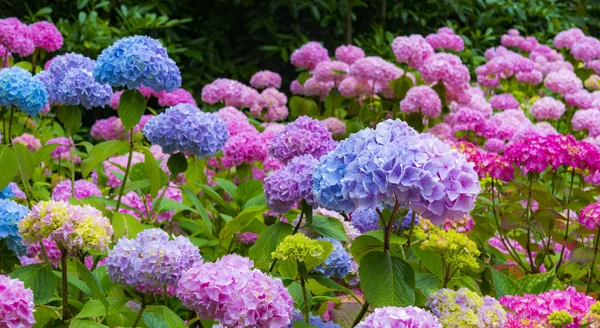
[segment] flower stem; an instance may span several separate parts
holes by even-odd
[[[558,277],[559,271],[559,269],[562,263],[565,249],[564,243],[567,240],[570,223],[570,215],[571,211],[567,209],[567,221],[565,229],[565,233],[563,239],[563,244],[561,250],[560,256],[555,271]],[[570,187],[568,195],[566,199],[567,206],[570,201],[572,196],[573,186],[575,171],[576,170],[572,169],[571,179],[570,183]]]
[[[586,289],[586,294],[588,293],[591,285],[591,283],[594,277],[594,275],[593,268],[594,270],[597,255],[600,238],[600,227],[599,225],[595,238],[595,242],[593,259],[591,263],[590,264],[590,270],[589,277]]]
[[[302,289],[304,301],[305,303],[304,312],[303,310],[304,317],[306,322],[309,323],[309,308],[308,295],[306,290],[305,281],[301,274],[300,277],[300,281]]]
[[[531,218],[532,194],[532,183],[533,179],[530,178],[529,181],[528,196],[526,213],[527,215],[527,235],[526,248],[532,274],[537,272],[532,255],[531,246],[531,228],[530,224]]]
[[[68,271],[68,267],[67,263],[68,257],[68,251],[63,247],[61,247],[61,253],[62,287],[62,296],[63,300],[62,319],[63,323],[67,320],[69,312],[68,307],[68,276],[67,278]]]
[[[142,316],[145,309],[145,304],[146,303],[142,302],[141,308],[137,315],[135,320],[133,324],[132,325],[133,328],[137,327],[137,325],[141,319]]]
[[[366,310],[367,312],[369,306],[369,302],[367,301],[365,301],[362,306],[359,312],[352,325],[352,327],[354,327],[359,324],[362,319],[366,313]]]
[[[10,111],[8,125],[8,132],[6,138],[6,143],[12,145],[12,140],[11,136],[12,130],[12,124],[14,113],[14,106],[11,106]]]
[[[115,209],[115,213],[118,213],[121,203],[122,197],[124,192],[125,186],[127,182],[130,169],[132,160],[134,146],[133,141],[133,127],[130,131],[129,135],[130,141],[130,149],[129,149],[127,165],[125,170],[123,179],[119,193],[116,207]]]

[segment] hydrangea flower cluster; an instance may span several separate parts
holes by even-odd
[[[565,104],[551,97],[543,97],[534,103],[531,108],[531,113],[533,117],[537,120],[543,120],[548,119],[553,120],[557,120],[563,115],[566,110]]]
[[[548,323],[554,327],[560,328],[565,327],[573,323],[574,319],[573,316],[566,311],[564,310],[558,310],[551,313],[548,317]]]
[[[216,320],[225,327],[284,327],[290,323],[294,309],[294,301],[280,279],[272,278],[258,270],[252,269],[253,261],[235,254],[224,256],[215,262],[196,263],[193,267],[183,273],[177,287],[177,296],[185,306],[197,312],[200,319]]]
[[[379,57],[367,57],[356,60],[350,67],[350,75],[360,80],[369,80],[381,83],[387,83],[401,76],[403,72],[402,70],[391,63]]]
[[[408,90],[404,99],[400,103],[400,108],[402,112],[409,113],[421,112],[425,116],[432,118],[434,118],[440,115],[442,107],[441,101],[438,94],[430,86],[417,86]]]
[[[250,115],[256,118],[260,118],[266,121],[280,121],[284,119],[288,116],[288,109],[286,105],[287,101],[285,94],[273,88],[267,88],[260,94],[250,109]]]
[[[102,193],[96,184],[85,180],[75,180],[75,190],[74,197],[77,199],[83,199],[92,196],[102,196]],[[51,198],[56,201],[68,201],[69,197],[73,196],[72,185],[71,180],[63,180],[56,185],[53,190]]]
[[[395,38],[392,44],[392,50],[398,62],[403,63],[407,63],[411,68],[419,69],[424,64],[425,60],[432,56],[435,52],[431,45],[427,41],[426,39],[419,35],[413,35],[409,36],[400,36]]]
[[[280,89],[282,80],[281,76],[277,73],[267,70],[263,70],[255,73],[250,80],[250,84],[253,88],[260,89],[264,89],[271,88]]]
[[[279,169],[269,174],[264,181],[264,191],[268,206],[273,210],[280,213],[284,213],[290,210],[293,205],[298,201],[305,200],[310,206],[313,202],[313,197],[312,193],[313,183],[312,171],[319,162],[312,155],[302,155],[291,160],[285,168]]]
[[[422,225],[426,227],[426,231],[420,228],[416,230],[415,234],[419,239],[423,240],[420,245],[421,249],[435,252],[440,254],[443,258],[445,264],[451,268],[462,269],[468,268],[475,269],[479,267],[477,257],[481,254],[477,247],[476,243],[471,240],[464,234],[462,234],[455,230],[446,230],[440,229],[430,223],[423,222]]]
[[[48,92],[48,101],[53,104],[77,105],[81,105],[87,109],[95,107],[102,107],[109,104],[113,95],[112,88],[107,84],[102,84],[95,81],[92,72],[94,68],[94,60],[78,54],[70,53],[68,54],[55,57],[48,69],[43,71],[36,75],[45,86]]]
[[[20,205],[13,201],[6,199],[0,199],[0,240],[4,240],[9,249],[17,253],[22,253],[26,250],[22,244],[22,238],[18,230],[18,223],[29,213],[29,209],[27,207]]]
[[[219,116],[201,111],[196,107],[189,104],[182,104],[168,108],[165,112],[158,115],[149,120],[143,128],[143,132],[147,139],[153,144],[160,145],[165,153],[172,154],[176,152],[190,152],[201,158],[213,155],[217,152],[222,149],[229,136],[227,126]]]
[[[295,157],[303,155],[311,155],[317,159],[326,154],[335,148],[337,144],[333,139],[331,133],[323,123],[306,116],[301,116],[288,125],[274,136],[269,146],[269,155],[279,160],[284,163],[288,163]]]
[[[158,104],[163,107],[175,106],[179,104],[190,104],[194,106],[198,106],[192,94],[188,91],[184,89],[178,89],[171,92],[161,91],[157,96],[158,100]]]
[[[293,65],[299,68],[305,68],[309,70],[313,70],[319,62],[326,61],[330,60],[327,49],[318,43],[313,41],[305,44],[301,47],[295,50],[290,57],[292,65]]]
[[[354,134],[340,143],[334,151],[323,157],[313,173],[315,200],[324,207],[349,213],[357,207],[365,207],[392,206],[396,201],[404,206],[410,203],[410,207],[419,212],[425,217],[441,223],[447,218],[458,219],[473,208],[475,198],[480,189],[477,177],[472,164],[466,161],[465,157],[438,139],[428,134],[420,135],[403,121],[388,120],[378,124],[375,130],[368,128]]]
[[[202,90],[202,101],[211,104],[215,104],[218,102],[223,102],[225,106],[244,107],[252,107],[259,96],[258,91],[239,82],[234,80],[220,78],[204,86]]]
[[[220,117],[229,125],[229,123],[238,122],[246,122],[248,121],[248,117],[242,112],[236,108],[231,106],[225,106],[227,107],[223,107],[216,112],[216,114]],[[234,135],[232,134],[230,130],[230,134]]]
[[[563,310],[569,313],[574,319],[572,327],[579,327],[583,319],[590,310],[590,307],[595,304],[595,300],[591,297],[579,292],[573,287],[569,287],[565,290],[553,290],[541,293],[538,295],[529,294],[510,296],[504,296],[500,298],[500,303],[507,309],[508,321],[516,326],[520,324],[526,324],[543,326],[548,323],[548,316],[558,310]]]
[[[48,101],[48,93],[45,86],[37,77],[33,76],[27,71],[19,67],[15,67],[0,69],[0,106],[9,107],[15,106],[20,111],[30,116],[34,116],[40,113]]]
[[[343,80],[350,70],[350,66],[344,62],[340,61],[323,61],[318,63],[312,73],[316,80],[322,82],[333,82],[339,84]]]
[[[319,256],[324,252],[324,248],[315,240],[311,239],[303,234],[298,233],[296,234],[286,236],[277,246],[275,251],[271,254],[273,259],[283,260],[290,259],[296,261],[303,262],[306,258]]]
[[[434,49],[447,49],[459,52],[464,50],[464,43],[463,39],[459,36],[455,34],[453,30],[447,27],[443,27],[439,29],[438,28],[438,32],[427,35],[425,39],[431,46]]]
[[[515,109],[519,109],[519,104],[512,94],[499,94],[492,96],[490,99],[490,105],[491,105],[493,109],[500,110]]]
[[[133,89],[143,85],[157,92],[164,91],[171,92],[181,87],[181,75],[175,62],[168,57],[166,50],[159,41],[145,36],[134,36],[122,38],[112,45],[102,51],[95,63],[93,71],[94,78],[100,83],[105,84],[107,83],[114,87],[120,87],[125,86],[129,89]]]
[[[23,238],[25,246],[40,242],[42,239],[47,238],[53,240],[68,251],[81,250],[93,250],[101,252],[108,250],[113,230],[109,220],[98,210],[88,205],[83,206],[73,205],[65,202],[49,201],[43,201],[34,205],[31,211],[24,219],[19,222],[19,232]]]
[[[12,139],[13,144],[14,143],[21,143],[26,146],[27,149],[32,152],[39,150],[41,147],[41,142],[34,136],[30,134],[26,133],[25,133],[21,135]]]
[[[402,308],[398,307],[389,307],[375,308],[374,312],[369,315],[355,327],[360,328],[381,328],[390,327],[423,328],[441,328],[443,327],[439,322],[437,318],[428,311],[412,306]]]
[[[439,290],[435,293],[430,294],[426,304],[444,327],[504,327],[507,315],[501,304],[496,300],[489,296],[481,297],[475,292],[462,288],[457,291],[445,288]]]
[[[34,302],[33,293],[30,288],[25,288],[23,282],[17,279],[12,279],[9,277],[4,275],[0,275],[0,326],[13,328],[14,327],[22,327],[29,328],[33,326],[36,322],[33,315],[34,309]]]
[[[332,134],[332,135],[337,137],[346,135],[346,125],[344,122],[339,119],[335,117],[329,117],[324,119],[323,118],[322,122],[328,129]]]
[[[365,52],[359,47],[352,45],[342,45],[335,49],[335,55],[336,59],[345,63],[351,66],[357,60],[365,57]]]
[[[597,230],[600,226],[600,203],[597,202],[586,206],[580,211],[578,220],[580,224],[588,229],[593,230]]]
[[[313,271],[318,272],[329,278],[334,278],[343,279],[350,273],[351,269],[351,264],[352,258],[343,246],[341,242],[328,237],[321,237],[316,240],[325,240],[331,242],[333,246],[333,250],[325,261],[313,269]]]
[[[45,145],[54,144],[59,145],[51,152],[50,156],[55,159],[60,160],[70,160],[71,156],[71,147],[74,148],[74,144],[69,138],[65,137],[59,137],[48,140]],[[73,156],[75,164],[79,164],[81,162],[81,158],[76,155]]]
[[[150,195],[145,195],[145,201],[136,191],[130,191],[122,197],[122,203],[137,210],[135,211],[124,208],[120,208],[118,212],[122,213],[129,214],[135,217],[139,220],[143,218],[147,218],[149,214],[153,212],[153,200]],[[172,186],[164,187],[167,188],[163,197],[164,198],[173,200],[177,202],[182,202],[182,194],[180,189]],[[156,215],[156,222],[170,221],[175,213],[175,211],[166,211],[168,212],[163,212]],[[157,193],[161,195],[164,189],[164,188]],[[153,220],[154,218],[148,218]]]
[[[350,213],[351,224],[360,232],[363,233],[374,230],[378,229],[379,218],[378,214],[375,209],[368,207],[362,207],[357,209]]]
[[[7,185],[6,187],[1,190],[0,191],[0,199],[7,199],[11,198],[15,196],[14,192],[11,186],[12,185]]]
[[[168,286],[176,286],[184,272],[198,262],[202,261],[198,248],[191,243],[186,237],[180,236],[170,239],[169,233],[157,228],[141,231],[135,238],[129,239],[125,237],[121,238],[109,253],[106,262],[107,271],[112,281],[129,286],[141,291],[162,293],[164,288]]]

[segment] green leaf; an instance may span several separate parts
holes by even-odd
[[[394,94],[394,98],[396,99],[403,100],[406,95],[409,89],[413,87],[414,83],[413,82],[408,76],[404,75],[400,77],[391,81],[390,81],[389,85],[391,89],[392,89]]]
[[[317,242],[323,247],[324,251],[324,252],[319,255],[320,256],[312,257],[312,256],[307,258],[302,262],[306,265],[306,270],[309,271],[311,270],[325,261],[329,256],[333,250],[333,246],[331,242],[323,240],[318,240]]]
[[[170,156],[167,162],[167,167],[168,167],[170,171],[172,176],[175,176],[180,173],[184,173],[187,169],[188,167],[188,163],[186,158],[184,154],[180,152]]]
[[[290,114],[293,119],[300,116],[305,115],[312,117],[316,117],[319,116],[319,109],[317,104],[315,101],[297,96],[293,96],[289,102]]]
[[[105,307],[99,300],[89,300],[75,317],[76,318],[84,318],[99,317],[104,316],[108,314],[116,313],[123,309],[126,304],[131,300],[127,298],[108,298],[109,305],[108,310]]]
[[[346,235],[344,227],[341,221],[337,219],[323,216],[315,215],[313,218],[312,226],[321,236],[325,237],[329,237],[340,241],[347,242],[349,241]]]
[[[233,183],[231,181],[216,177],[215,180],[218,186],[222,188],[228,195],[232,197],[234,196],[237,189],[237,186]]]
[[[145,147],[142,148],[144,155],[144,164],[148,173],[148,177],[151,182],[151,191],[150,196],[155,199],[159,191],[165,186],[167,178],[165,173],[160,168],[156,160],[150,150]]]
[[[261,194],[249,199],[243,206],[242,208],[244,209],[248,208],[252,206],[267,206],[267,202],[265,197],[264,194],[261,193]]]
[[[532,274],[525,276],[517,280],[516,283],[522,293],[529,294],[537,294],[551,290],[554,283],[555,275],[553,271],[542,273]]]
[[[253,207],[246,208],[235,217],[226,223],[220,234],[220,238],[223,239],[233,236],[233,234],[237,232],[241,232],[244,228],[250,224],[255,217],[262,214],[267,211],[267,206],[251,206]]]
[[[312,325],[301,320],[298,320],[293,323],[293,328],[312,328],[317,326]]]
[[[298,308],[302,309],[305,308],[305,301],[304,299],[301,284],[295,281],[293,281],[288,285],[286,286],[290,295],[295,302]],[[308,302],[310,305],[312,298],[311,292],[310,294],[307,290]]]
[[[251,199],[258,196],[263,195],[264,197],[263,186],[262,181],[256,180],[248,180],[239,185],[232,196],[234,200],[238,203],[239,207],[241,207]]]
[[[77,266],[77,271],[81,279],[105,307],[108,311],[109,304],[103,291],[97,279],[89,270],[84,264],[77,260],[75,262]]]
[[[142,315],[142,320],[144,324],[148,327],[157,328],[168,328],[168,326],[166,322],[160,315],[152,313],[145,311]]]
[[[220,205],[224,207],[228,214],[229,213],[236,213],[236,210],[229,204],[213,189],[209,186],[201,184],[197,184],[202,190],[203,191],[205,195],[209,197],[215,201]]]
[[[41,163],[47,161],[51,159],[50,154],[59,146],[56,144],[49,144],[42,146],[40,149],[33,153],[34,167],[39,167]]]
[[[60,314],[53,308],[45,305],[41,305],[35,307],[34,317],[35,321],[33,328],[41,328],[46,327],[48,322],[52,319],[60,319]]]
[[[122,94],[120,98],[120,102],[118,108],[118,115],[121,120],[124,127],[125,131],[129,130],[139,123],[141,118],[144,113],[146,106],[146,101],[144,97],[136,88],[132,90],[125,90]]]
[[[416,273],[415,277],[416,279],[416,287],[425,297],[429,297],[429,293],[434,293],[438,290],[439,282],[438,277],[430,273]]]
[[[415,304],[415,288],[416,284],[414,271],[408,262],[396,257],[378,251],[366,254],[361,261],[359,268],[359,276],[362,288],[368,301],[375,307],[392,306],[403,307]]]
[[[570,255],[570,260],[574,262],[581,263],[590,263],[593,261],[594,257],[594,249],[590,247],[580,247],[573,250]]]
[[[298,273],[298,262],[295,260],[290,259],[286,259],[278,262],[278,272],[280,273],[281,277],[287,277],[293,279],[295,279]]]
[[[163,318],[166,323],[168,328],[187,328],[187,326],[181,318],[166,306],[149,306],[144,310],[150,313],[155,314]]]
[[[100,164],[105,161],[112,156],[125,150],[129,148],[129,144],[124,141],[114,140],[99,143],[93,148],[89,154],[88,158],[82,161],[82,174],[84,178],[88,176],[91,172],[94,169]]]
[[[454,276],[451,280],[451,285],[455,287],[462,288],[466,288],[472,291],[474,291],[480,294],[481,294],[481,290],[479,286],[475,280],[472,277],[463,275],[461,276]]]
[[[70,321],[69,328],[108,328],[108,326],[102,324],[94,321],[77,319],[75,318]]]
[[[321,275],[315,275],[311,277],[311,278],[321,285],[333,290],[339,291],[347,293],[352,292],[347,288],[345,287],[340,285],[331,279],[323,276]]]
[[[492,268],[491,269],[494,286],[496,299],[503,296],[516,295],[518,292],[518,287],[516,283],[510,278],[501,272]]]
[[[411,249],[413,253],[422,263],[430,272],[439,277],[443,276],[443,272],[442,261],[440,254],[436,252],[432,251],[425,251],[420,248],[419,245],[412,245]]]
[[[29,181],[33,173],[35,167],[34,166],[32,153],[26,148],[26,146],[21,143],[14,143],[13,146],[14,151],[18,159],[20,170],[21,177],[23,181]]]
[[[34,297],[34,303],[38,305],[47,303],[54,295],[56,291],[56,278],[50,265],[41,263],[39,264],[34,264],[22,267],[17,269],[10,274],[11,279],[12,278],[21,280],[26,288],[30,288],[32,290]]]
[[[17,173],[19,164],[18,159],[15,153],[8,146],[4,145],[0,145],[0,167],[2,168],[0,171],[0,190],[5,188],[13,179]]]
[[[25,61],[21,61],[16,63],[13,65],[24,69],[30,72],[32,71],[33,66],[31,62]],[[1,61],[4,58],[0,58]]]
[[[259,236],[256,242],[249,250],[248,257],[255,262],[255,266],[262,269],[268,269],[272,261],[271,254],[275,250],[277,246],[284,238],[292,233],[293,227],[289,224],[278,222],[266,228]]]
[[[128,214],[118,213],[113,213],[112,223],[114,231],[114,240],[118,240],[124,237],[129,239],[134,238],[137,234],[143,230],[142,224],[134,217]]]
[[[205,209],[204,207],[196,195],[192,190],[186,187],[181,187],[181,188],[189,198],[196,209],[206,227],[207,231],[212,232],[212,222],[208,216],[208,214]]]
[[[81,110],[78,106],[70,105],[60,106],[57,111],[57,115],[61,123],[63,123],[65,130],[69,136],[73,136],[78,130],[81,126],[82,122],[82,115]]]

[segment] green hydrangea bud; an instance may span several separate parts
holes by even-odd
[[[573,323],[574,319],[573,316],[566,311],[564,310],[560,310],[552,313],[548,316],[548,321],[550,325],[557,328],[561,328]]]
[[[415,235],[423,241],[420,247],[424,250],[430,250],[439,253],[442,257],[445,263],[451,267],[460,269],[467,268],[475,269],[479,266],[476,259],[480,254],[476,244],[465,235],[453,229],[446,231],[431,224],[428,225],[426,230],[418,229]]]
[[[318,257],[324,252],[324,248],[315,240],[309,238],[301,234],[297,234],[293,235],[288,235],[277,247],[275,251],[271,254],[273,259],[283,260],[290,259],[302,262],[308,257]]]

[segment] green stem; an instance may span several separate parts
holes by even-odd
[[[68,318],[69,313],[68,306],[68,267],[67,263],[68,257],[68,251],[63,247],[61,247],[61,257],[62,291],[63,304],[62,315],[62,321],[65,322]]]
[[[75,173],[74,152],[74,142],[72,136],[69,136],[69,143],[70,160],[71,178],[72,196],[75,197]]]
[[[563,243],[560,254],[558,263],[557,264],[555,271],[557,275],[557,277],[559,273],[559,269],[562,264],[564,253],[565,247],[564,242],[566,242],[568,235],[570,223],[570,215],[571,211],[567,209],[567,221],[565,229],[565,233],[563,239]],[[569,193],[566,200],[566,204],[568,205],[570,201],[572,196],[573,186],[575,171],[573,168],[572,170]]]
[[[411,221],[409,233],[407,241],[407,248],[410,248],[412,235],[413,235],[414,227],[416,220],[416,211],[413,210],[412,213],[411,217]]]
[[[594,275],[593,268],[594,270],[597,255],[600,238],[600,227],[599,225],[595,238],[595,242],[593,259],[591,263],[590,264],[590,271],[587,285],[586,290],[586,294],[588,293],[590,289],[591,283],[594,277]]]
[[[123,180],[120,188],[116,207],[115,209],[115,213],[118,213],[121,203],[122,197],[124,192],[125,186],[127,182],[131,165],[133,153],[134,146],[133,143],[133,128],[132,128],[129,133],[130,137],[130,147],[129,149],[127,165],[125,170]]]
[[[163,199],[169,187],[170,181],[168,181],[164,189],[162,191],[158,199],[155,204],[153,204],[151,212],[148,216],[148,221],[154,224],[155,219],[153,219],[153,217],[159,207],[159,206]]]
[[[531,178],[530,177],[529,182],[527,206],[526,212],[527,210],[527,235],[526,248],[528,257],[530,264],[531,272],[534,273],[537,271],[532,255],[531,246],[531,232],[530,223],[531,219],[532,187],[532,183],[533,179]]]
[[[12,122],[14,114],[14,106],[11,106],[10,111],[8,125],[8,133],[6,137],[6,143],[12,145],[12,140],[11,136],[12,130]]]
[[[359,312],[352,325],[352,327],[354,327],[359,324],[366,313],[367,311],[369,306],[369,302],[367,301],[365,301],[362,306]]]
[[[305,281],[301,274],[300,277],[300,281],[302,289],[305,306],[303,310],[304,317],[306,322],[309,323],[309,308],[308,295],[306,290]]]
[[[133,328],[137,327],[137,325],[141,319],[143,313],[145,309],[145,304],[146,303],[142,302],[140,311],[139,311],[133,324],[132,325]]]

